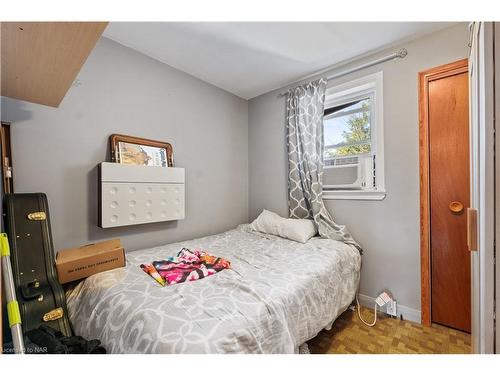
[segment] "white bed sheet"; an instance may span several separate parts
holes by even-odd
[[[314,238],[303,244],[278,237],[252,231],[247,224],[221,234],[128,253],[126,267],[94,275],[84,280],[67,293],[68,311],[76,334],[88,338],[99,338],[109,353],[296,353],[299,346],[316,335],[346,309],[352,301],[358,286],[361,257],[356,248],[335,240]],[[200,248],[231,261],[232,268],[200,280],[162,287],[140,269],[139,265],[175,255],[183,247],[191,249]]]

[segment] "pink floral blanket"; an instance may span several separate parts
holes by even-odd
[[[223,270],[230,267],[230,262],[224,258],[218,257],[196,248],[193,252],[188,249],[184,248],[174,257],[170,257],[165,260],[155,261],[150,264],[141,264],[140,267],[153,278],[162,285],[169,285],[196,280],[212,275]]]

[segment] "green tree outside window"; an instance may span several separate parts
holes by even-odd
[[[371,144],[362,142],[369,142],[371,138],[369,108],[368,104],[363,103],[362,107],[363,111],[350,116],[347,121],[348,130],[344,131],[342,135],[344,144],[353,144],[331,149],[325,150],[325,156],[329,158],[340,156],[346,156],[371,152]]]

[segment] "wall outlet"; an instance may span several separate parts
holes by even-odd
[[[376,304],[380,307],[381,307],[387,304],[392,301],[392,299],[390,295],[386,292],[382,292],[375,300]]]
[[[393,317],[397,317],[397,302],[394,300],[390,300],[386,305],[386,310],[387,314],[393,316]]]

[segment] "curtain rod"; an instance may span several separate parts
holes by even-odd
[[[352,68],[339,73],[334,74],[326,77],[327,80],[331,80],[372,66],[391,60],[394,60],[400,58],[405,58],[409,52],[405,48],[401,48],[400,50],[396,52],[386,56],[372,61]],[[292,84],[304,81],[310,78],[317,76],[330,70],[333,68],[329,67],[318,72],[308,75],[292,83]],[[286,96],[288,92],[293,87],[285,91],[280,92],[278,95],[279,97]]]

